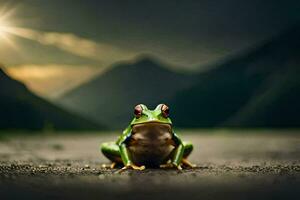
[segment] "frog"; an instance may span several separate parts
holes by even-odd
[[[105,142],[100,145],[100,150],[106,158],[110,160],[112,165],[108,166],[113,169],[117,166],[121,166],[121,172],[128,169],[139,170],[143,170],[147,167],[152,168],[172,168],[180,170],[184,168],[193,168],[197,166],[188,161],[188,159],[194,148],[191,142],[184,141],[175,133],[170,116],[170,108],[165,104],[158,104],[154,110],[149,109],[145,104],[139,104],[134,107],[134,115],[132,120],[115,142]]]

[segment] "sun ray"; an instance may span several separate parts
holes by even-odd
[[[13,48],[14,50],[18,50],[19,49],[17,44],[16,43],[15,41],[14,43],[13,37],[15,36],[10,35],[8,31],[7,33],[7,27],[3,26],[1,26],[1,21],[0,24],[0,45],[1,43],[6,44]]]
[[[15,13],[16,13],[17,7],[10,8],[9,4],[4,4],[0,9],[0,44],[5,45],[5,44],[10,46],[11,47],[15,50],[17,50],[19,49],[17,45],[13,40],[13,38],[14,36],[9,33],[9,30],[12,25],[12,18]]]
[[[6,27],[4,28],[4,32],[14,35],[24,38],[33,40],[33,39],[37,38],[38,34],[39,36],[38,31],[37,31],[30,29],[18,27],[14,27],[10,26],[12,27]]]
[[[9,26],[9,23],[14,15],[16,14],[18,7],[18,5],[13,6],[13,7],[9,4],[4,4],[0,9],[0,22],[4,23],[8,23],[5,25]]]

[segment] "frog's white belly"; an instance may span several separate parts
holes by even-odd
[[[144,124],[134,125],[132,129],[132,136],[130,141],[128,147],[133,163],[140,165],[153,166],[157,166],[167,161],[171,153],[174,148],[174,144],[172,140],[172,132],[171,125],[167,124],[153,123],[146,123]]]

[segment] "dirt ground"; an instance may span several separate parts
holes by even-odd
[[[130,170],[119,174],[114,170],[103,168],[102,165],[110,163],[99,153],[99,143],[106,141],[114,141],[118,135],[114,133],[78,133],[36,134],[31,136],[9,135],[4,133],[0,139],[0,199],[132,199],[295,199],[300,197],[300,132],[283,130],[277,131],[266,130],[262,131],[216,130],[196,130],[192,131],[183,131],[179,133],[184,140],[189,140],[196,146],[190,158],[193,163],[198,164],[196,169],[186,169],[181,172],[174,170],[148,169],[140,172]]]

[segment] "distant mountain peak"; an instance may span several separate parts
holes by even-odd
[[[165,65],[158,59],[150,55],[147,55],[143,54],[139,56],[132,60],[117,63],[112,67],[115,68],[123,67],[124,66],[125,68],[132,67],[153,67],[166,68],[162,66]]]
[[[161,61],[159,61],[159,59],[154,57],[154,56],[146,54],[143,54],[139,56],[135,59],[134,64],[140,64],[155,65],[161,65]]]
[[[127,75],[131,73],[142,73],[143,71],[143,74],[148,73],[171,73],[171,71],[168,66],[161,62],[160,60],[148,55],[142,55],[132,61],[126,62],[121,62],[114,65],[111,69],[106,71],[106,75],[109,74],[116,74],[114,73],[121,74],[125,74]],[[101,74],[100,77],[102,76]]]
[[[132,67],[136,67],[140,69],[139,70],[143,69],[144,70],[167,70],[169,71],[167,67],[163,64],[158,61],[158,60],[150,58],[151,57],[144,57],[144,58],[137,60],[136,61],[132,66]]]
[[[76,112],[84,114],[86,117],[91,118],[104,123],[107,127],[120,128],[124,127],[132,115],[132,107],[139,103],[144,103],[151,107],[153,107],[162,102],[166,102],[172,96],[181,90],[188,87],[193,83],[196,76],[180,73],[170,70],[168,66],[147,55],[148,56],[141,56],[133,61],[134,62],[119,63],[115,65],[109,70],[90,81],[76,88],[62,96],[59,103],[67,108]],[[113,121],[116,123],[111,123]]]

